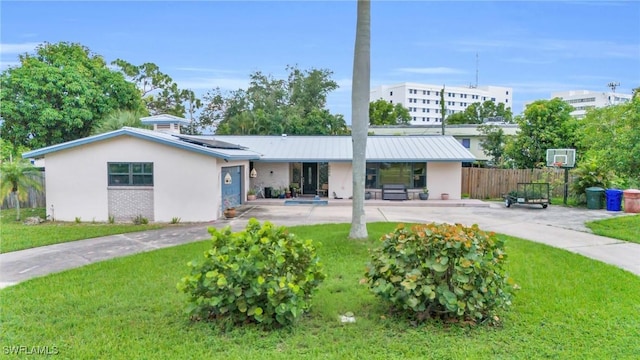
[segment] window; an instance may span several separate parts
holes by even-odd
[[[422,103],[423,102],[424,105],[426,102],[427,101],[423,99]]]
[[[393,91],[390,91],[390,96],[393,96]]]
[[[425,122],[425,117],[422,117],[422,121]]]
[[[423,95],[426,95],[426,90],[423,90]]]
[[[108,186],[153,186],[153,163],[108,163]]]
[[[425,103],[430,104],[430,100],[426,100],[428,101]]]
[[[436,96],[439,96],[439,92],[437,90],[435,93]]]
[[[426,110],[424,107],[422,110],[423,113],[427,111]]]
[[[509,91],[507,89],[506,94],[507,95],[509,95]]]
[[[427,95],[430,95],[430,91],[427,91]]]
[[[461,138],[461,143],[466,149],[470,149],[470,139],[464,138],[462,140]]]
[[[366,163],[366,171],[365,188],[381,188],[385,184],[403,184],[409,188],[423,188],[426,184],[426,163],[391,163],[387,162],[379,163]]]
[[[508,103],[508,99],[505,99],[505,102]]]

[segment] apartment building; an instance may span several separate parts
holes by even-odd
[[[440,101],[443,85],[422,84],[406,82],[394,85],[383,85],[370,90],[370,101],[375,101],[379,99],[383,99],[393,104],[399,103],[408,109],[411,116],[411,125],[425,125],[441,123],[442,118]],[[446,115],[462,112],[470,105],[477,102],[481,103],[488,100],[498,103],[503,103],[507,108],[512,106],[512,88],[495,86],[462,87],[444,86],[444,93]]]
[[[570,114],[577,118],[581,118],[585,117],[587,110],[591,108],[601,108],[611,105],[615,105],[631,101],[633,95],[611,92],[602,92],[583,90],[571,90],[573,91],[555,92],[551,94],[551,99],[555,98],[559,98],[565,101],[574,107],[574,111]]]

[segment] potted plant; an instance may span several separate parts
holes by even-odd
[[[235,197],[231,196],[227,196],[223,198],[222,208],[223,206],[223,213],[226,218],[234,218],[236,215],[236,207],[235,209],[236,204]]]
[[[290,188],[287,188],[285,193],[285,197],[287,198],[291,198],[292,194]]]
[[[365,193],[364,200],[370,200],[372,196],[372,193],[370,191],[366,191]]]
[[[278,193],[279,193],[279,198],[284,199],[286,194],[286,192],[285,188],[281,188],[283,189],[280,189]]]
[[[449,194],[447,193],[442,193],[441,195],[441,199],[444,200],[448,200],[449,198]]]
[[[423,192],[418,194],[420,195],[419,196],[420,200],[428,200],[429,196],[429,191],[427,187],[425,187],[424,189],[423,187]]]
[[[297,196],[299,193],[299,184],[297,183],[291,183],[290,186],[292,197],[297,197]]]
[[[253,189],[249,189],[247,192],[247,200],[249,201],[256,200],[256,191]]]

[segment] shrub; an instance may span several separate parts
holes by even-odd
[[[172,217],[171,222],[169,223],[173,224],[177,224],[181,222],[181,218],[179,217]]]
[[[589,187],[599,187],[606,188],[610,186],[611,182],[616,180],[615,174],[611,170],[607,169],[599,162],[597,158],[593,157],[581,162],[578,167],[571,171],[571,173],[576,179],[571,183],[570,188],[571,195],[580,203],[586,203],[586,189]]]
[[[257,322],[268,326],[289,325],[311,307],[312,293],[325,277],[312,240],[303,240],[288,232],[285,227],[277,227],[267,221],[263,225],[252,217],[249,221],[245,230],[233,233],[229,225],[221,230],[210,227],[209,231],[212,236],[212,248],[204,252],[204,259],[188,262],[192,272],[178,283],[178,289],[189,295],[187,311],[195,319],[229,319],[234,323]]]
[[[431,223],[407,228],[401,224],[391,233],[385,235],[381,238],[382,247],[372,251],[372,261],[367,265],[366,281],[372,292],[391,303],[393,309],[419,321],[434,317],[452,320],[494,323],[498,321],[497,313],[511,305],[512,289],[511,280],[502,269],[507,256],[504,251],[504,242],[493,234],[481,231],[476,224],[469,228],[459,224],[439,224]]]
[[[145,225],[149,222],[147,218],[142,216],[143,215],[138,215],[132,220],[135,225]]]

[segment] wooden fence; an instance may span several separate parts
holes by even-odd
[[[544,169],[504,169],[482,168],[462,168],[462,186],[461,190],[462,194],[468,194],[470,198],[477,199],[482,199],[501,198],[502,195],[516,189],[517,183],[536,182],[549,182],[552,196],[562,196],[564,187],[564,170],[552,168]]]
[[[40,172],[30,176],[34,177],[41,185],[42,191],[37,191],[31,188],[27,189],[28,194],[28,198],[24,201],[20,201],[20,207],[25,208],[46,207],[45,186],[45,176],[44,172]],[[2,209],[15,208],[15,202],[13,197],[6,197],[2,202],[0,208]],[[25,191],[25,189],[20,189],[20,191]]]

